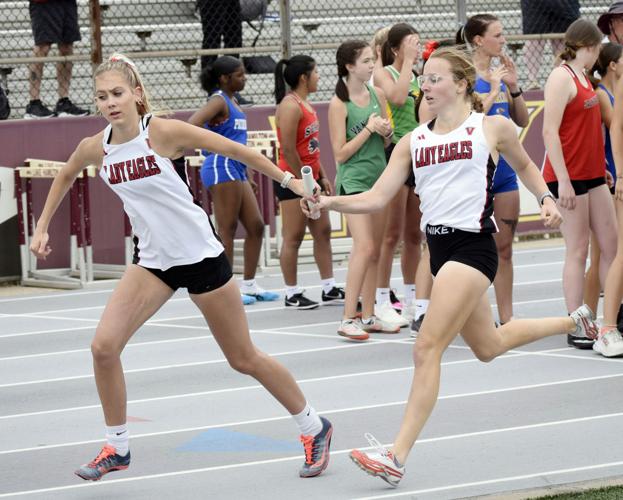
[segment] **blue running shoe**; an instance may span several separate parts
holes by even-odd
[[[332,425],[325,417],[319,417],[323,425],[321,432],[314,436],[309,436],[301,435],[300,439],[304,446],[305,452],[305,462],[299,472],[300,477],[306,478],[320,475],[326,468],[329,462],[331,440],[333,429]]]
[[[102,478],[106,474],[113,471],[124,470],[128,468],[130,463],[130,452],[128,451],[127,455],[123,456],[118,455],[114,447],[106,444],[97,457],[89,463],[83,465],[74,473],[83,479],[96,481]]]
[[[245,294],[241,294],[243,305],[251,305],[255,303],[256,302],[256,298],[250,295]]]
[[[269,291],[265,290],[260,287],[256,287],[255,291],[252,293],[246,293],[259,301],[275,301],[279,299],[280,295],[274,292]]]

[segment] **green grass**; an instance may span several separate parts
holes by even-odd
[[[619,500],[623,499],[623,486],[614,486],[610,487],[587,490],[583,492],[571,493],[567,493],[549,496],[538,497],[536,500]]]

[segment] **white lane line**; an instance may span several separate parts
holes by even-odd
[[[355,500],[374,500],[388,498],[394,498],[408,496],[415,498],[416,495],[461,489],[470,487],[490,485],[521,480],[537,478],[543,478],[549,476],[560,475],[616,467],[623,465],[623,460],[617,462],[613,462],[570,468],[545,471],[541,471],[531,474],[527,474],[515,476],[510,476],[499,478],[466,483],[442,486],[424,489],[407,491],[396,493],[392,493],[381,495],[355,498]],[[577,480],[577,477],[572,480]]]
[[[25,332],[5,334],[0,335],[0,339],[5,338],[9,338],[26,336],[33,335],[46,334],[66,332],[70,332],[80,330],[95,329],[95,325],[90,326],[78,327],[75,326],[66,328],[53,329]]]
[[[480,391],[462,393],[440,396],[438,400],[446,400],[475,397],[517,391],[587,382],[622,377],[623,374],[613,374],[603,376],[564,380],[544,383],[516,386]],[[290,416],[281,416],[241,421],[207,425],[132,435],[132,439],[144,438],[190,432],[204,431],[215,428],[246,425],[290,419]],[[323,415],[337,414],[406,405],[406,400],[399,401],[320,411]],[[0,451],[0,455],[37,451],[102,442],[98,439],[48,445]],[[210,394],[255,389],[259,389],[263,386],[248,386],[239,388],[210,391]],[[353,376],[349,374],[341,376],[316,378],[298,381],[300,383],[309,383]],[[381,373],[387,373],[387,371],[366,372],[361,375],[377,375]],[[405,371],[412,367],[387,370],[394,372]],[[465,361],[451,362],[447,364],[458,364],[468,362],[472,360],[463,360]],[[617,413],[611,415],[623,415],[623,413]],[[534,424],[538,427],[543,424]]]
[[[177,471],[118,479],[112,479],[102,482],[94,482],[73,484],[64,486],[12,492],[0,494],[0,498],[58,491],[64,491],[82,488],[89,488],[109,486],[124,483],[180,476],[271,464],[300,460],[300,453],[295,456],[282,457],[274,459],[261,460]],[[544,422],[537,424],[487,430],[420,440],[417,444],[433,443],[456,439],[462,439],[506,432],[513,432],[538,428],[565,425],[571,425],[581,422],[587,422],[620,417],[623,413],[613,413],[555,421]],[[488,480],[440,487],[416,491],[420,493],[438,491],[492,483],[550,475],[560,474],[611,467],[617,467],[623,464],[623,461],[619,461],[551,471],[543,471],[533,474]],[[417,492],[410,491],[365,498],[382,498],[399,496],[412,495]],[[351,449],[332,450],[331,456],[338,456],[350,453]],[[360,448],[368,451],[372,447]]]

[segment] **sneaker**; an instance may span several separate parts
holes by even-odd
[[[330,456],[330,447],[333,429],[332,425],[325,417],[320,417],[322,424],[322,431],[315,436],[309,436],[301,435],[300,439],[304,446],[305,452],[305,462],[299,472],[299,476],[305,478],[317,476],[323,472],[328,465]]]
[[[257,285],[255,289],[252,293],[244,293],[258,301],[274,301],[278,300],[280,296],[277,293],[265,290]]]
[[[55,113],[59,116],[86,116],[90,114],[91,111],[77,107],[74,103],[72,103],[68,97],[58,99],[55,109]]]
[[[363,319],[361,324],[364,331],[371,333],[399,333],[400,329],[400,326],[394,323],[388,323],[373,315],[367,321]]]
[[[322,292],[322,300],[323,304],[343,304],[345,297],[345,292],[343,288],[334,286],[328,293]]]
[[[409,324],[414,320],[416,308],[415,303],[411,303],[409,304],[404,304],[402,310],[400,314],[405,320]]]
[[[368,333],[363,329],[361,323],[356,319],[347,319],[341,321],[340,325],[337,331],[337,334],[352,340],[363,341],[368,339],[369,337]]]
[[[573,346],[579,349],[591,349],[598,336],[599,328],[594,320],[594,316],[590,308],[585,304],[580,307],[570,314],[571,318],[576,322],[576,331],[572,334],[568,334],[567,339],[568,345]]]
[[[24,116],[25,119],[37,119],[54,117],[55,113],[48,108],[38,99],[34,100],[31,100],[27,106]]]
[[[411,322],[410,327],[410,336],[413,338],[417,338],[423,322],[425,314],[423,314],[417,319],[415,319]]]
[[[318,302],[313,301],[304,296],[302,291],[301,293],[294,294],[291,298],[285,297],[285,306],[287,307],[299,309],[304,310],[317,308],[319,306]]]
[[[254,297],[247,294],[245,294],[241,293],[241,297],[242,299],[243,305],[251,305],[255,303],[256,301],[256,299]]]
[[[399,464],[392,452],[384,447],[370,434],[364,434],[372,447],[376,448],[376,452],[372,452],[366,453],[359,450],[352,450],[350,454],[350,458],[357,466],[370,475],[381,478],[395,488],[402,478],[405,472],[405,467]]]
[[[612,357],[623,356],[623,337],[619,331],[615,327],[602,335],[596,340],[592,347],[595,352],[597,352],[605,357]]]
[[[397,326],[400,328],[409,325],[409,322],[404,319],[392,306],[388,301],[384,303],[379,305],[377,304],[375,308],[375,316],[383,322],[390,325]]]
[[[390,293],[389,294],[390,298],[390,302],[393,308],[399,313],[402,311],[403,305],[397,297],[393,289],[390,289]]]
[[[114,447],[106,444],[97,457],[89,463],[83,465],[75,471],[75,474],[86,480],[98,481],[104,475],[113,471],[124,470],[128,468],[130,463],[130,451],[124,456],[117,455]]]

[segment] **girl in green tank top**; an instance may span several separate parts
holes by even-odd
[[[377,315],[384,320],[406,327],[416,314],[415,289],[415,275],[421,256],[422,235],[419,227],[421,215],[419,208],[419,200],[415,194],[412,174],[389,206],[387,223],[382,244],[376,293]],[[390,108],[394,132],[393,143],[387,150],[388,159],[394,145],[418,125],[416,113],[416,101],[420,91],[414,71],[420,56],[419,35],[413,27],[405,23],[400,23],[393,26],[389,31],[381,52],[383,67],[376,70],[374,74],[374,81],[384,92]],[[400,303],[392,292],[390,287],[393,259],[397,244],[403,240],[401,260],[404,299]]]
[[[332,147],[337,164],[336,193],[351,195],[370,190],[385,168],[386,164],[384,147],[390,143],[392,132],[390,123],[386,116],[386,101],[381,90],[368,85],[374,66],[372,50],[365,41],[349,41],[342,44],[337,51],[338,80],[336,92],[329,105],[329,124]],[[399,328],[392,325],[387,325],[374,316],[374,305],[378,259],[385,222],[385,211],[368,214],[346,214],[346,220],[353,242],[349,262],[346,283],[344,316],[337,333],[352,340],[367,340],[369,332],[397,332]],[[362,296],[362,321],[356,319],[358,297]]]

